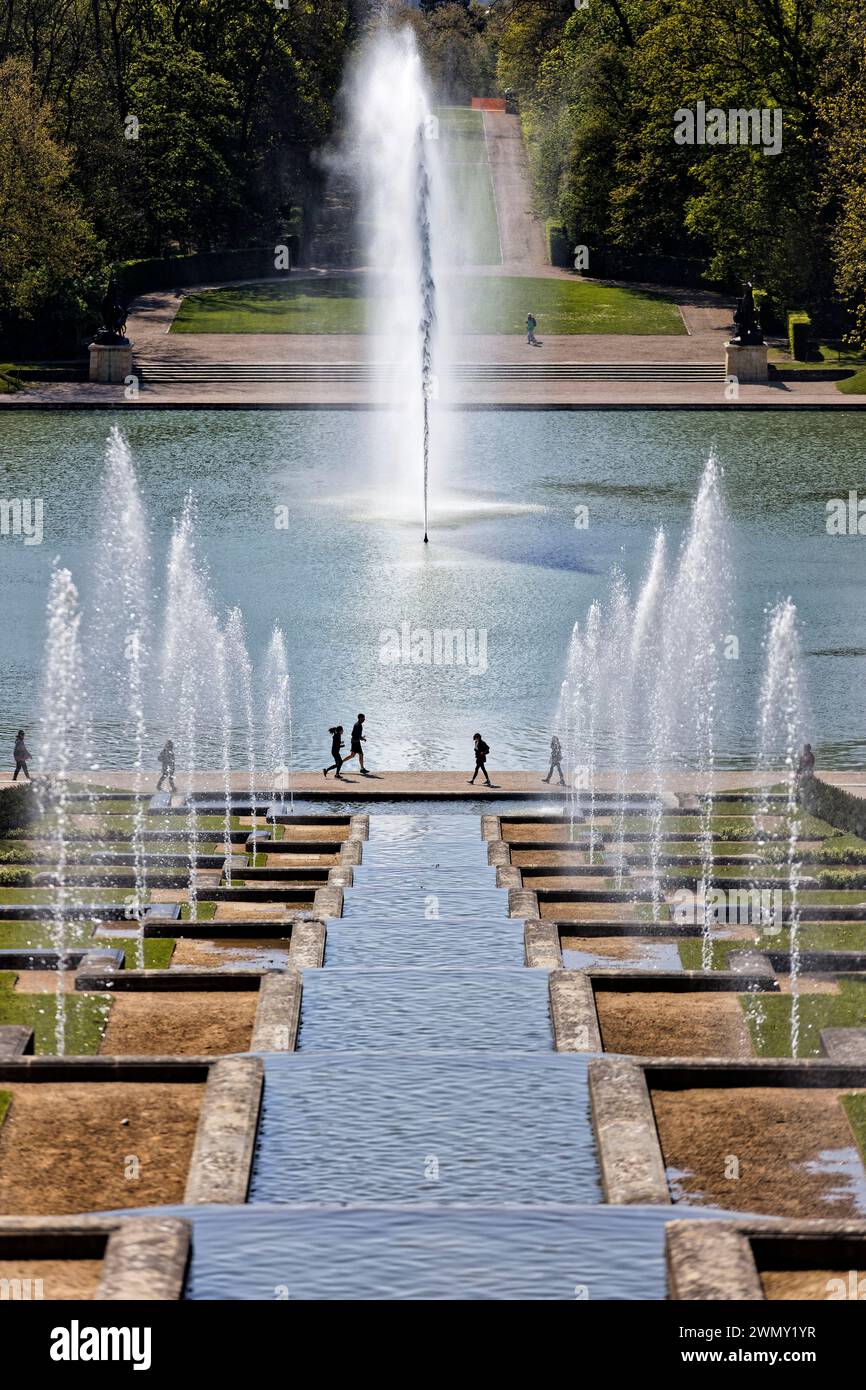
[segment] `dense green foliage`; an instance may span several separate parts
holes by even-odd
[[[748,276],[767,290],[776,312],[805,307],[826,324],[833,314],[835,294],[841,295],[860,342],[866,341],[866,21],[861,0],[625,0],[596,0],[579,10],[568,0],[508,0],[500,34],[499,79],[517,92],[528,137],[540,213],[565,226],[575,244],[633,254],[672,254],[705,259],[712,279],[732,283]],[[723,109],[782,109],[782,150],[773,156],[752,145],[676,144],[673,137],[675,111],[696,108],[698,101]]]
[[[351,25],[350,0],[97,0],[0,0],[0,339],[19,344],[31,338],[69,347],[95,318],[109,262],[259,242],[276,244],[293,221],[293,209],[314,195],[320,180],[314,156],[329,136]],[[37,318],[50,329],[34,332]]]

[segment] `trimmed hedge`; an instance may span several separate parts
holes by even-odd
[[[32,786],[25,784],[16,784],[11,787],[7,786],[0,791],[0,838],[9,838],[9,832],[23,828],[29,824],[36,818],[37,812]]]
[[[574,257],[571,242],[564,227],[548,220],[547,227],[548,251],[551,265],[563,268],[573,268]]]
[[[9,888],[31,886],[33,879],[32,871],[28,869],[0,866],[0,888]]]
[[[789,312],[787,321],[789,348],[791,356],[798,361],[807,361],[812,329],[812,319],[804,310],[795,312]]]
[[[260,247],[199,253],[178,257],[127,262],[114,268],[121,298],[130,299],[153,290],[168,289],[210,282],[285,276],[286,271],[275,269],[275,246]],[[283,244],[289,247],[291,264],[296,265],[300,255],[300,236],[294,233],[287,236]]]
[[[811,815],[860,838],[866,838],[866,802],[836,787],[821,781],[818,777],[812,776],[801,780],[798,796],[800,805]]]

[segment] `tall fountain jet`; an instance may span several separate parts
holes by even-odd
[[[388,492],[407,495],[421,477],[424,541],[428,542],[430,466],[433,455],[433,426],[440,374],[439,227],[442,215],[436,189],[441,186],[437,153],[438,128],[413,32],[408,28],[395,29],[384,22],[375,28],[363,46],[350,91],[349,159],[359,192],[368,273],[369,339],[374,362],[387,364],[380,377],[385,410],[381,436],[373,445],[388,467]]]

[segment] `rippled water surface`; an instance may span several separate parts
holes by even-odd
[[[635,582],[645,569],[655,529],[662,523],[676,545],[709,450],[715,444],[725,474],[735,578],[734,625],[741,659],[726,664],[717,752],[720,762],[751,766],[763,608],[790,593],[800,614],[813,703],[815,751],[836,766],[861,766],[865,744],[860,695],[866,674],[865,552],[858,537],[827,537],[825,503],[862,486],[862,418],[842,411],[797,413],[480,411],[462,414],[450,444],[446,475],[433,476],[431,544],[422,546],[417,524],[393,517],[393,492],[412,489],[412,480],[392,479],[368,447],[372,420],[363,411],[146,411],[122,414],[141,479],[158,568],[163,566],[171,528],[189,488],[198,498],[201,555],[210,562],[217,602],[244,608],[257,665],[276,620],[287,634],[296,716],[296,749],[301,766],[324,767],[330,724],[366,710],[370,767],[471,767],[471,734],[480,728],[491,748],[490,769],[543,767],[573,625],[600,594],[615,563]],[[46,539],[39,547],[3,538],[0,716],[8,729],[26,721],[35,758],[40,741],[33,720],[49,567],[55,554],[71,568],[87,604],[96,518],[80,501],[99,492],[109,413],[31,411],[4,415],[0,451],[3,496],[44,499]],[[470,629],[487,634],[487,668],[383,662],[383,635],[407,622],[414,630]],[[105,709],[95,721],[96,748],[112,765],[132,765],[117,711]],[[573,508],[588,505],[591,526],[576,531]],[[289,507],[289,531],[274,528],[274,507]]]

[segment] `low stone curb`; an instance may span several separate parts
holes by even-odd
[[[343,889],[334,883],[327,886],[316,890],[314,895],[313,908],[317,918],[323,919],[341,918],[343,911]]]
[[[584,973],[559,969],[550,971],[549,980],[549,992],[552,1023],[556,1050],[560,1052],[581,1052],[600,1053],[603,1049],[599,1023],[591,981]]]
[[[102,1259],[102,1268],[94,1301],[175,1301],[182,1297],[191,1248],[192,1225],[189,1221],[166,1217],[124,1217],[112,1218],[83,1216],[57,1217],[0,1217],[0,1260],[47,1260],[86,1258]]]
[[[487,841],[498,841],[502,839],[501,832],[501,823],[499,817],[490,815],[481,815],[481,839]]]
[[[243,1205],[247,1198],[263,1086],[264,1068],[260,1057],[228,1057],[214,1062],[210,1068],[195,1139],[183,1203],[189,1205],[212,1204]]]
[[[522,888],[522,879],[520,869],[508,863],[496,865],[495,882],[497,888],[518,890]]]
[[[218,971],[200,967],[180,967],[162,970],[140,970],[134,969],[105,973],[89,970],[86,974],[83,967],[75,974],[75,990],[79,992],[229,992],[258,990],[264,977],[263,971],[244,968],[232,968]]]
[[[359,840],[348,840],[342,843],[339,853],[341,864],[356,866],[360,865],[362,861],[363,850],[362,849],[363,841]]]
[[[353,869],[351,865],[345,864],[330,868],[328,874],[328,884],[343,888],[347,888],[353,886]]]
[[[369,839],[369,815],[365,813],[350,816],[349,827],[348,841],[365,841]]]
[[[26,1055],[31,1055],[34,1051],[34,1031],[25,1025],[1,1025],[0,1030],[0,1060],[9,1060]]]
[[[487,860],[489,865],[496,866],[505,866],[511,864],[511,852],[509,844],[502,840],[493,840],[488,842],[488,851]]]
[[[292,971],[285,973],[271,973],[264,976],[261,983],[249,1050],[253,1052],[290,1052],[295,1050],[299,1024],[302,988],[302,978],[299,972]]]
[[[530,968],[561,969],[563,964],[559,933],[555,924],[538,920],[527,921],[524,926],[525,965]]]
[[[534,890],[512,887],[508,891],[509,916],[526,919],[538,919],[540,915],[537,895]]]
[[[168,1301],[181,1299],[190,1255],[192,1226],[188,1221],[165,1218],[131,1218],[116,1227],[109,1237],[105,1253],[101,1277],[95,1297],[96,1301]]]
[[[292,926],[289,949],[289,966],[294,970],[301,970],[311,968],[321,968],[323,964],[326,936],[326,929],[323,922],[310,921],[297,923]]]
[[[767,1268],[790,1268],[824,1270],[861,1271],[866,1263],[866,1222],[844,1222],[787,1218],[756,1220],[742,1219],[710,1221],[676,1220],[665,1224],[665,1247],[669,1298],[676,1300],[730,1301],[767,1299],[759,1271],[765,1256]],[[858,1297],[858,1275],[854,1273],[855,1291],[846,1290],[846,1297]]]
[[[593,1127],[596,1136],[604,1197],[607,1204],[626,1204],[671,1205],[671,1199],[645,1071],[633,1061],[603,1058],[589,1063],[588,1075]]]
[[[615,992],[653,992],[676,993],[727,992],[778,992],[780,986],[771,968],[768,976],[760,972],[754,975],[738,974],[725,971],[675,971],[631,970],[592,967],[584,972],[591,981],[594,989]]]
[[[831,1027],[821,1030],[820,1037],[823,1049],[828,1058],[835,1062],[866,1065],[866,1028]]]

